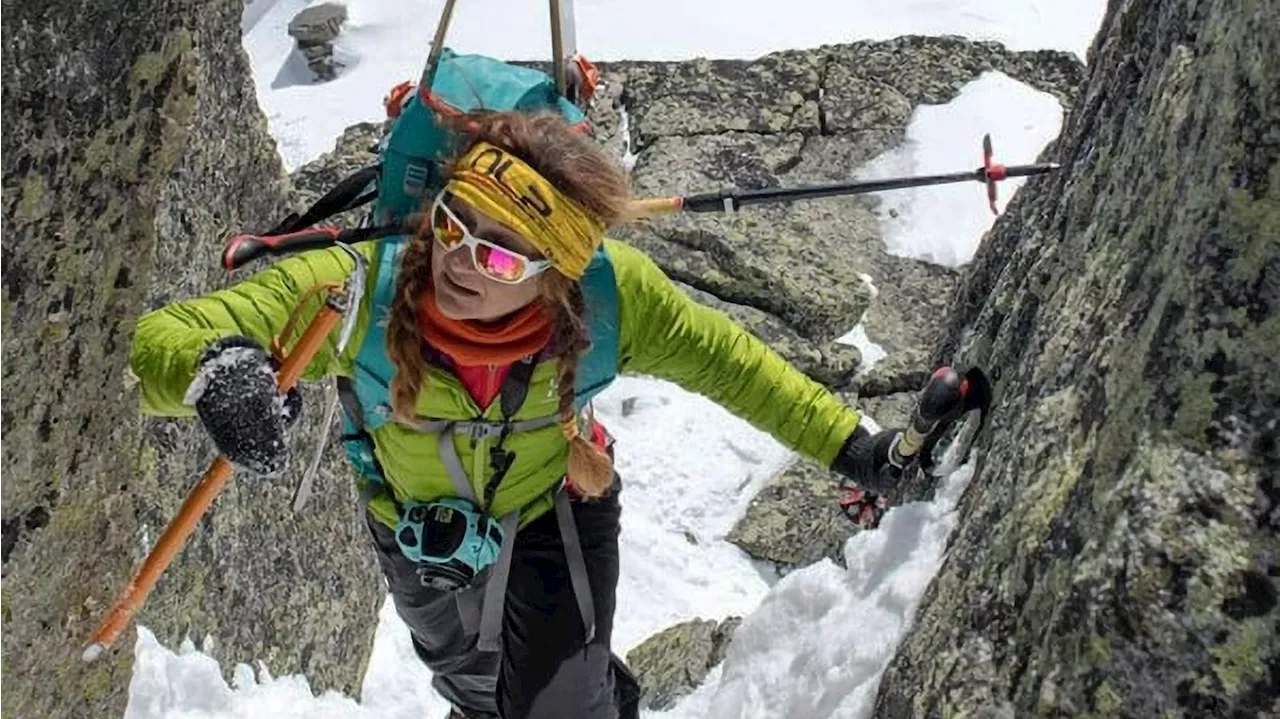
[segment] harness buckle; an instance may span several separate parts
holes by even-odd
[[[500,436],[508,423],[483,419],[479,419],[464,423],[459,424],[465,424],[466,431],[471,440],[473,446],[480,441]]]

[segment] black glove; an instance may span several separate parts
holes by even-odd
[[[865,528],[876,528],[889,507],[884,495],[902,473],[902,465],[891,460],[894,444],[901,434],[901,430],[891,429],[872,434],[859,425],[846,441],[833,462],[831,469],[845,477],[849,482],[841,482],[840,508],[849,518]]]
[[[286,398],[280,397],[275,375],[275,362],[258,343],[248,337],[234,336],[215,341],[202,355],[195,378],[185,400],[194,406],[198,416],[220,452],[236,465],[265,476],[278,475],[288,467],[289,455],[283,432],[297,420],[302,400],[295,387]]]
[[[831,469],[846,477],[865,489],[885,494],[901,476],[902,466],[891,461],[890,456],[893,445],[902,432],[897,429],[883,430],[873,435],[859,425],[848,438],[833,462]]]

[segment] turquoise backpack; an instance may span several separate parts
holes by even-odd
[[[419,210],[443,186],[441,165],[460,149],[457,137],[437,122],[438,114],[459,114],[481,109],[533,111],[555,109],[571,123],[587,127],[586,118],[577,106],[557,93],[554,82],[546,74],[479,55],[460,55],[446,49],[442,54],[428,95],[406,86],[403,99],[389,99],[401,106],[388,108],[396,118],[380,149],[380,165],[360,171],[373,180],[376,194],[364,193],[357,200],[375,200],[371,219],[378,226],[396,225],[408,214]],[[386,326],[407,235],[393,235],[380,238],[373,261],[372,317],[356,357],[354,378],[339,381],[339,393],[344,410],[344,442],[351,465],[371,484],[382,485],[382,473],[374,457],[370,432],[390,420],[389,386],[394,370],[386,351]],[[580,283],[587,314],[591,346],[581,357],[576,371],[576,408],[580,410],[616,377],[618,346],[616,279],[608,254],[602,249],[596,253]],[[353,187],[361,183],[358,179],[346,184]]]

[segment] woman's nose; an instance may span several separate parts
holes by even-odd
[[[445,267],[455,276],[461,277],[476,274],[476,272],[470,248],[463,246],[459,246],[447,254],[444,259]]]

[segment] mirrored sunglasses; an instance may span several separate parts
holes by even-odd
[[[447,192],[441,192],[432,203],[431,225],[434,238],[446,252],[450,252],[462,246],[469,247],[475,268],[486,277],[505,284],[517,284],[537,275],[551,267],[551,261],[530,259],[524,255],[473,235],[471,231],[445,203],[448,196]]]

